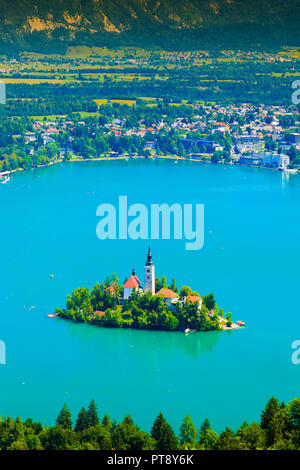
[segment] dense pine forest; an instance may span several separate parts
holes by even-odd
[[[0,450],[157,450],[161,451],[170,450],[300,450],[300,399],[295,399],[287,404],[281,403],[273,396],[267,403],[261,414],[260,421],[249,424],[245,422],[235,431],[227,427],[219,434],[212,429],[209,421],[206,417],[198,429],[189,415],[185,415],[177,435],[161,412],[159,413],[152,426],[150,433],[141,430],[139,426],[134,423],[130,415],[126,415],[122,421],[118,423],[106,414],[100,419],[96,403],[92,400],[87,408],[81,408],[74,423],[69,408],[65,404],[57,417],[55,426],[44,426],[39,422],[34,422],[30,417],[23,422],[19,416],[15,420],[10,417],[2,418],[0,425]]]

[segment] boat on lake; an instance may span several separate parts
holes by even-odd
[[[2,184],[4,184],[10,181],[10,177],[7,175],[2,179],[1,177],[0,182]]]

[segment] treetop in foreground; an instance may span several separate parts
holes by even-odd
[[[87,410],[83,406],[79,412],[73,428],[71,413],[66,404],[58,414],[55,426],[44,426],[39,422],[35,422],[30,418],[24,421],[17,417],[15,421],[10,417],[2,418],[0,422],[0,450],[125,450],[129,451],[150,450],[159,451],[192,450],[300,450],[300,397],[287,404],[278,402],[273,396],[267,403],[261,414],[261,421],[248,424],[245,420],[236,431],[227,426],[220,434],[213,430],[207,418],[198,427],[194,424],[190,415],[185,416],[180,427],[178,437],[162,413],[160,412],[154,422],[150,433],[141,429],[128,414],[118,423],[105,413],[101,422],[99,417],[95,401],[91,400]]]

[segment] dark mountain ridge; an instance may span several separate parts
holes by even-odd
[[[61,51],[72,45],[116,46],[127,45],[135,45],[145,47],[156,45],[168,49],[179,48],[230,47],[272,47],[278,45],[299,45],[300,0],[288,0],[284,2],[277,0],[46,0],[0,0],[0,50],[44,50]]]

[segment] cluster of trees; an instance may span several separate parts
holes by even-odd
[[[294,146],[293,145],[287,153],[290,158],[290,167],[292,168],[299,167],[300,165],[300,151]]]
[[[24,103],[24,109],[34,109],[34,114],[45,114],[39,111],[51,106],[51,100],[65,115],[72,108],[78,107],[78,98],[90,100],[88,106],[93,106],[92,100],[104,96],[109,98],[150,97],[181,100],[182,99],[210,101],[222,103],[232,103],[275,104],[290,103],[290,89],[291,79],[289,75],[291,68],[295,67],[295,74],[298,66],[296,59],[292,62],[278,62],[272,63],[265,60],[223,60],[219,58],[196,63],[188,62],[172,67],[168,67],[169,63],[167,59],[161,58],[159,68],[149,69],[148,65],[138,68],[138,72],[129,69],[121,70],[122,77],[116,72],[115,76],[106,72],[103,80],[97,80],[97,76],[89,71],[86,76],[82,71],[77,77],[78,81],[74,81],[64,71],[66,80],[61,83],[52,84],[48,83],[30,84],[18,83],[9,85],[8,97],[16,99],[27,98],[35,99],[39,96],[39,101]],[[21,103],[12,104],[11,113],[21,112]],[[132,79],[132,73],[147,75],[147,80]],[[40,76],[39,70],[35,73],[27,74],[28,78],[35,78]],[[70,74],[74,75],[74,70],[70,70]],[[129,79],[125,76],[128,72]]]
[[[179,291],[179,301],[174,305],[169,305],[167,301],[159,296],[152,296],[150,292],[144,293],[134,289],[128,300],[122,300],[122,289],[115,274],[104,283],[95,285],[92,289],[86,288],[78,288],[73,291],[72,295],[68,296],[65,309],[56,308],[55,313],[60,317],[78,322],[89,322],[95,325],[114,327],[161,330],[179,330],[187,328],[199,331],[219,330],[219,315],[226,318],[230,326],[233,315],[229,312],[224,314],[223,309],[219,309],[212,293],[203,296],[201,310],[198,302],[191,303],[185,300],[189,295],[199,296],[198,292],[193,292],[189,286],[183,286]],[[166,278],[162,276],[162,280],[156,279],[156,291],[163,287],[167,287]],[[169,288],[178,293],[174,278],[173,278]],[[106,289],[113,285],[115,292],[111,292]]]
[[[60,153],[60,146],[58,142],[51,142],[44,146],[42,145],[42,141],[39,135],[37,139],[31,146],[25,144],[25,134],[34,131],[31,120],[25,117],[19,119],[15,118],[10,118],[3,116],[0,123],[0,171],[10,171],[19,168],[27,169],[47,164],[56,159]]]
[[[60,154],[60,150],[59,146],[55,143],[50,142],[45,146],[39,148],[31,154],[27,153],[21,147],[17,145],[4,149],[2,153],[0,148],[0,171],[12,171],[20,168],[24,169],[28,169],[37,167],[41,165],[45,165],[57,160]]]
[[[10,417],[2,418],[0,422],[0,450],[152,450],[157,451],[182,450],[300,450],[300,399],[298,398],[287,404],[278,402],[273,396],[267,403],[261,414],[260,423],[254,422],[249,425],[246,421],[235,431],[227,427],[219,434],[213,430],[207,418],[203,422],[198,430],[188,414],[183,418],[178,437],[163,415],[159,413],[152,426],[150,433],[141,430],[128,413],[121,422],[112,421],[107,413],[100,420],[96,404],[92,399],[87,409],[81,408],[74,424],[68,407],[64,405],[57,417],[55,426],[44,426],[39,422],[34,422],[30,417],[23,422],[19,417],[15,420]]]
[[[31,98],[27,100],[17,99],[9,101],[9,105],[6,110],[9,116],[32,116],[55,115],[67,115],[75,112],[79,112],[83,111],[88,112],[97,112],[97,105],[91,98],[77,97],[76,94],[73,96],[62,97],[58,96],[54,99],[44,98],[42,97],[38,99]]]

